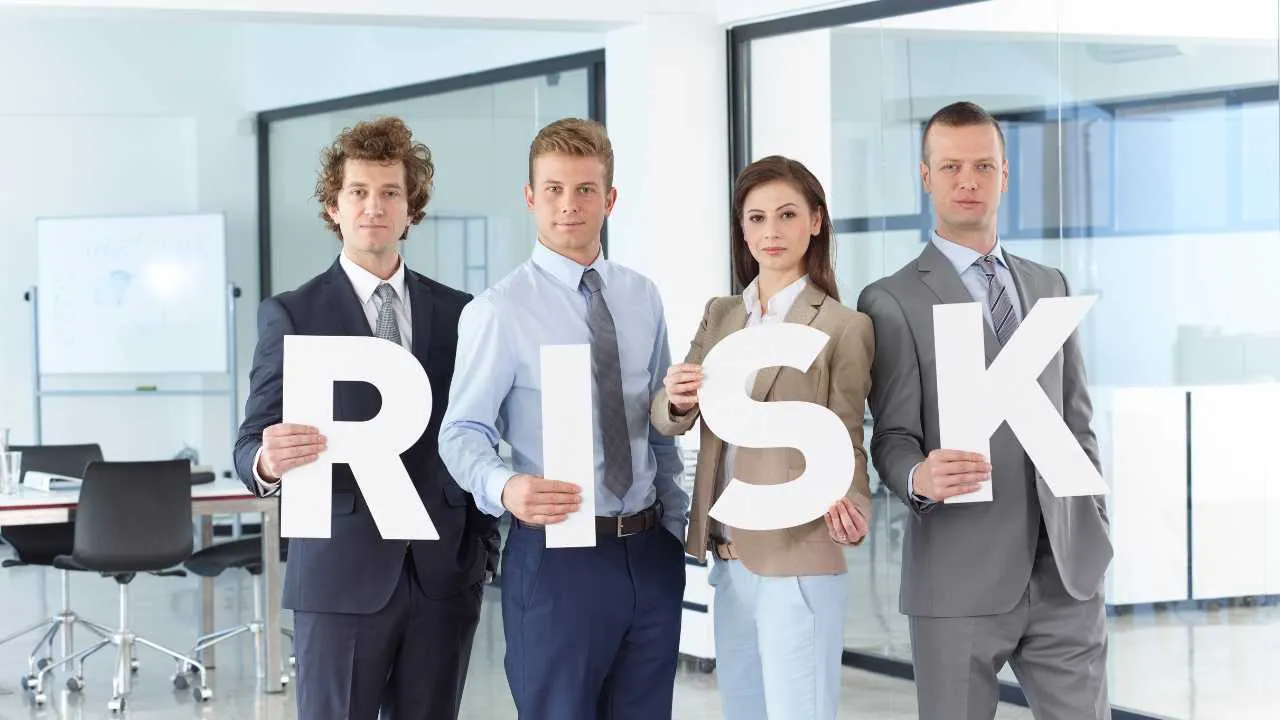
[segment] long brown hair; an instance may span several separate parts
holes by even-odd
[[[812,236],[804,258],[809,281],[839,302],[839,295],[834,270],[833,230],[824,190],[820,182],[801,162],[781,156],[775,155],[757,160],[742,170],[735,182],[732,199],[731,236],[731,255],[736,278],[742,287],[746,287],[759,273],[759,265],[747,247],[742,227],[745,200],[749,193],[757,187],[775,181],[786,181],[802,195],[812,211],[821,213],[821,221],[818,233]]]

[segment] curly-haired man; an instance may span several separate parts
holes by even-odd
[[[401,459],[440,534],[438,542],[383,540],[348,466],[334,465],[331,539],[295,539],[291,542],[282,603],[294,611],[298,716],[310,720],[379,718],[429,720],[457,718],[487,572],[493,565],[497,542],[496,520],[479,512],[440,462],[436,440],[453,376],[459,314],[471,297],[405,268],[398,245],[424,216],[435,173],[430,152],[398,118],[381,118],[345,129],[325,152],[315,191],[323,220],[341,241],[341,254],[328,270],[294,290],[264,300],[259,309],[259,331],[244,422],[234,450],[238,474],[249,488],[262,496],[277,492],[285,472],[316,459],[327,441],[314,427],[282,423],[283,339],[286,335],[373,335],[401,345],[418,359],[429,378],[435,403],[428,428]],[[335,420],[364,420],[378,413],[382,400],[371,386],[347,383],[335,387]]]

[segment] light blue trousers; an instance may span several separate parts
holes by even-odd
[[[756,575],[736,560],[724,561],[716,559],[708,580],[714,588],[714,631],[716,651],[716,671],[725,720],[834,720],[838,715],[848,575],[769,577]]]

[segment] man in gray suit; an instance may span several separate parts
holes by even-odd
[[[997,238],[997,209],[1009,177],[1003,136],[996,121],[979,106],[965,102],[947,106],[933,116],[925,128],[921,178],[935,208],[936,230],[920,256],[893,274],[866,287],[857,306],[874,320],[876,350],[870,404],[875,420],[870,449],[879,476],[908,507],[899,610],[909,616],[921,719],[960,720],[994,717],[998,698],[997,672],[1010,662],[1038,719],[1054,720],[1110,718],[1106,681],[1106,624],[1101,585],[1112,553],[1104,504],[1101,497],[1055,498],[1005,422],[991,436],[990,457],[940,448],[932,308],[937,304],[978,302],[984,307],[986,352],[988,365],[1038,299],[1070,294],[1062,272],[1012,255]],[[1039,383],[1095,466],[1100,467],[1082,356],[1074,334],[1040,374]],[[945,499],[974,491],[989,478],[994,501],[944,504]]]

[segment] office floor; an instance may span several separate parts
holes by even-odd
[[[210,703],[198,705],[188,692],[176,692],[169,683],[174,664],[145,650],[140,652],[141,666],[124,718],[233,718],[237,720],[282,720],[295,718],[292,692],[267,697],[258,692],[249,640],[236,638],[220,646],[209,682],[216,695]],[[91,659],[86,668],[87,689],[80,695],[63,690],[64,675],[54,679],[49,690],[49,701],[42,709],[33,708],[28,695],[16,687],[35,637],[31,636],[0,647],[0,720],[26,718],[92,720],[114,717],[106,710],[111,691],[112,656],[106,651]],[[136,579],[130,600],[134,630],[153,641],[181,650],[194,641],[199,597],[194,578],[157,578],[148,576]],[[498,595],[490,588],[473,654],[461,717],[478,720],[503,720],[516,717],[502,670],[503,643]],[[903,720],[916,717],[915,689],[911,682],[845,669],[841,718]],[[59,602],[57,575],[32,568],[0,569],[0,635],[52,612]],[[683,668],[677,680],[675,717],[681,720],[708,720],[721,717],[714,675]],[[93,621],[110,626],[116,624],[116,594],[114,583],[89,576],[75,576],[72,590],[73,606]],[[251,613],[250,583],[245,575],[235,574],[218,580],[216,595],[216,616],[219,627],[247,621]],[[1004,720],[1028,720],[1032,715],[1021,707],[1002,707],[998,717]],[[88,644],[87,632],[77,634],[77,645]],[[0,548],[0,556],[8,557],[8,548]]]
[[[1110,617],[1110,691],[1114,704],[1153,715],[1184,720],[1280,717],[1280,694],[1275,685],[1280,669],[1280,605],[1266,604],[1259,607],[1234,606],[1150,609]],[[175,692],[170,685],[173,663],[145,651],[127,716],[139,718],[199,717],[274,720],[295,717],[291,693],[266,697],[258,693],[249,640],[238,638],[220,646],[210,681],[216,696],[210,704],[197,705],[188,692]],[[903,507],[879,495],[873,533],[865,547],[849,551],[852,592],[847,618],[846,647],[886,657],[910,658],[906,622],[896,609]],[[106,718],[113,658],[105,651],[91,660],[86,671],[87,689],[82,695],[63,691],[64,674],[49,684],[49,704],[36,710],[18,685],[34,635],[0,646],[0,720],[23,718]],[[194,641],[199,595],[195,579],[142,577],[133,584],[131,613],[136,632],[180,651]],[[504,648],[497,591],[490,588],[476,641],[462,717],[497,720],[515,717],[502,668]],[[35,568],[0,569],[0,636],[53,612],[59,601],[58,574]],[[841,718],[915,718],[914,686],[910,682],[845,669]],[[675,718],[692,720],[720,717],[714,675],[683,668],[677,682]],[[117,620],[115,583],[83,574],[73,577],[73,606],[92,620],[111,627]],[[246,621],[251,613],[250,582],[243,574],[231,574],[217,581],[216,620],[219,628]],[[999,718],[1031,718],[1025,708],[1001,707]],[[88,643],[87,632],[77,634],[77,646]],[[8,557],[8,548],[0,546],[0,557]]]
[[[1109,615],[1109,690],[1112,705],[1154,716],[1191,720],[1280,718],[1280,651],[1280,602],[1262,597],[1254,607],[1241,602],[1163,607],[1143,606],[1122,609]],[[897,609],[903,523],[907,510],[896,500],[879,493],[875,494],[872,533],[864,547],[847,551],[852,588],[846,616],[846,648],[909,661],[910,647],[907,620]],[[1001,677],[1011,682],[1017,682],[1007,667]]]

